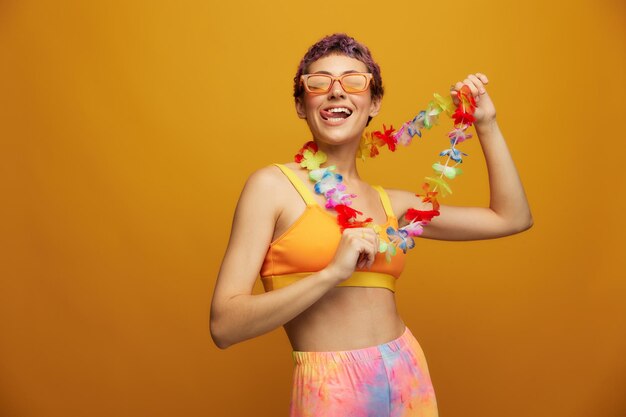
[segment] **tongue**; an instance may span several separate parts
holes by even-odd
[[[321,110],[321,115],[324,119],[335,118],[341,118],[345,119],[349,116],[344,112],[332,112],[325,110]]]

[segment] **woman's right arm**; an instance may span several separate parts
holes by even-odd
[[[286,287],[253,296],[252,291],[273,235],[276,221],[279,215],[282,200],[279,183],[281,173],[273,167],[265,167],[252,174],[245,185],[236,208],[228,246],[218,275],[210,312],[210,331],[213,341],[219,348],[224,349],[234,344],[269,332],[293,319],[323,296],[326,292],[351,275],[357,266],[369,267],[373,263],[378,245],[377,238],[371,229],[349,229],[344,232],[334,259],[326,268]]]

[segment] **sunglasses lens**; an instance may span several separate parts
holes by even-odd
[[[347,74],[340,78],[343,89],[348,93],[358,93],[366,90],[370,81],[367,76],[363,74]],[[312,93],[325,93],[329,91],[334,80],[331,76],[321,74],[307,75],[305,81],[307,90]]]
[[[315,93],[319,93],[326,92],[329,88],[332,82],[332,80],[330,77],[322,75],[311,75],[306,80],[307,86],[309,91]]]
[[[367,88],[368,80],[366,76],[362,74],[350,74],[352,75],[347,75],[342,79],[342,83],[344,88],[346,92],[359,92],[363,91]]]

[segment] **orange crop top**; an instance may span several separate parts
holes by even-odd
[[[325,268],[333,258],[341,237],[341,231],[335,215],[318,205],[312,193],[294,172],[284,165],[274,164],[285,174],[306,203],[305,211],[284,233],[271,243],[263,263],[260,274],[266,292],[284,287],[300,279]],[[380,287],[395,291],[395,281],[401,274],[405,261],[405,254],[399,251],[388,264],[383,253],[378,253],[370,269],[357,269],[350,278],[342,282],[338,286]],[[381,202],[387,216],[387,222],[381,225],[383,238],[388,241],[387,235],[383,231],[389,226],[398,227],[398,222],[392,210],[389,197],[381,186],[373,186],[380,195]]]

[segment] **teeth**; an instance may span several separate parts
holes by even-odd
[[[351,115],[351,111],[347,108],[342,107],[340,108],[332,108],[327,111],[336,113],[340,112],[343,112],[347,114],[347,115]]]
[[[338,121],[342,121],[346,119],[342,118],[330,118],[327,120],[336,122]]]

